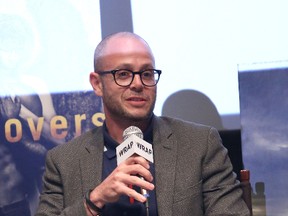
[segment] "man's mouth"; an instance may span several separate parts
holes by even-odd
[[[133,98],[128,98],[129,101],[147,101],[143,98],[137,98],[139,97],[135,98],[137,97],[131,97]]]

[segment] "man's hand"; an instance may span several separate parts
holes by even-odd
[[[0,97],[0,113],[1,117],[5,119],[6,120],[12,118],[17,118],[19,115],[21,107],[21,101],[19,97],[17,95],[14,100],[14,102],[10,96]]]
[[[126,195],[135,199],[141,202],[145,202],[147,198],[133,189],[128,186],[130,185],[134,185],[147,190],[154,190],[154,184],[150,183],[153,179],[153,177],[149,170],[150,166],[148,161],[141,157],[136,156],[129,158],[118,166],[116,168],[104,181],[91,192],[90,199],[97,207],[101,208],[107,203],[115,202],[119,199],[120,195]],[[142,176],[145,180],[139,178],[138,176]]]

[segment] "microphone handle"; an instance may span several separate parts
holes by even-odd
[[[142,188],[141,189],[141,193],[144,197],[148,198],[150,196],[146,189]],[[140,179],[144,180],[145,179],[141,176],[140,175]]]
[[[141,193],[145,198],[146,196],[146,200],[147,199],[145,203],[146,211],[146,216],[149,216],[149,204],[148,197],[150,196],[146,189],[142,188],[141,189]],[[144,180],[145,179],[141,176],[140,175],[140,179]]]

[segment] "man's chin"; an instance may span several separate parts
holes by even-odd
[[[145,114],[138,113],[134,114],[136,113],[133,114],[131,113],[129,114],[125,117],[131,121],[136,122],[140,122],[145,121],[150,119],[152,115],[152,113],[143,113]]]

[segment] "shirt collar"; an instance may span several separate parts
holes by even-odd
[[[103,128],[104,143],[106,150],[105,152],[104,152],[106,156],[110,159],[114,158],[115,156],[116,158],[116,147],[118,146],[118,142],[117,142],[109,135],[107,127],[105,122],[104,121]]]

